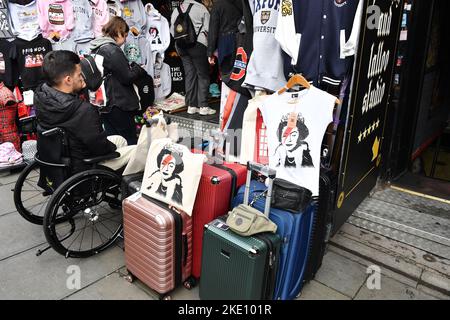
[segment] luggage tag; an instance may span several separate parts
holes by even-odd
[[[229,226],[224,222],[218,219],[217,219],[211,223],[213,226],[217,228],[225,231],[229,230]]]

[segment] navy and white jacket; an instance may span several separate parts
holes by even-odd
[[[354,0],[282,0],[276,33],[276,38],[284,52],[284,72],[287,78],[290,73],[301,73],[318,87],[322,84],[339,85],[350,69],[357,45],[364,1]]]

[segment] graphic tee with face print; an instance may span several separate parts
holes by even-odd
[[[277,177],[309,189],[314,195],[318,195],[319,190],[320,158],[321,147],[326,128],[333,119],[333,111],[336,97],[316,88],[312,85],[311,88],[300,92],[291,93],[287,92],[280,95],[276,93],[267,98],[259,108],[266,126],[268,143],[269,159],[269,166],[277,170]]]

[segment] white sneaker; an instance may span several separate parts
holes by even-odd
[[[195,107],[193,107],[189,106],[187,112],[189,114],[195,114],[199,112],[199,108]]]
[[[201,116],[202,115],[212,115],[216,113],[216,110],[213,109],[209,107],[201,107],[199,112]]]

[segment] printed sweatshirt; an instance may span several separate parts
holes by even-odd
[[[130,33],[134,33],[133,31],[134,27],[137,30],[136,35],[140,34],[145,31],[146,21],[146,17],[145,13],[144,6],[141,0],[135,0],[123,1],[121,0],[120,2],[122,18],[125,20],[130,28]]]
[[[74,13],[75,21],[75,27],[71,34],[71,38],[76,42],[85,42],[89,41],[94,38],[94,32],[92,28],[92,22],[93,18],[92,15],[92,10],[90,4],[88,0],[72,0],[73,9]]]
[[[147,18],[146,24],[145,35],[151,46],[151,50],[153,53],[153,63],[157,62],[156,61],[156,54],[159,53],[164,59],[164,53],[170,44],[170,33],[169,24],[166,18],[159,13],[150,2],[145,6],[146,20]]]
[[[89,0],[92,10],[92,15],[93,19],[92,21],[94,34],[96,38],[102,36],[102,28],[109,20],[109,15],[108,8],[106,0]]]
[[[36,38],[40,33],[40,29],[39,25],[37,4],[35,0],[25,5],[9,2],[8,6],[10,15],[10,22],[13,34],[17,37],[27,41],[30,41]]]
[[[37,5],[39,17],[39,24],[45,38],[53,38],[52,34],[55,33],[59,34],[59,39],[67,39],[70,33],[75,28],[74,17],[74,13],[72,3],[70,0],[38,0]]]

